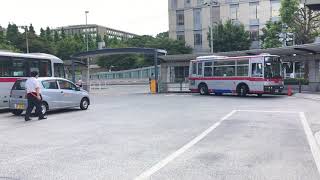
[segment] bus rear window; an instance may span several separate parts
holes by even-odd
[[[26,80],[17,80],[14,84],[12,88],[12,90],[25,90],[26,89],[25,86]]]

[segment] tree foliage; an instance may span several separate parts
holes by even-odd
[[[311,10],[306,6],[305,5],[301,6],[300,5],[300,1],[298,0],[282,0],[281,3],[280,13],[282,22],[288,26],[288,28],[285,32],[291,32],[295,34],[295,40],[296,44],[302,44],[309,43],[313,42],[316,36],[319,35],[320,27],[320,12]]]
[[[0,26],[0,49],[6,49],[12,51],[17,51],[26,52],[26,37],[28,38],[29,50],[32,53],[37,52],[53,54],[64,60],[69,59],[71,55],[80,52],[86,51],[87,40],[85,36],[80,34],[71,35],[67,35],[62,28],[59,33],[50,29],[49,27],[40,29],[40,34],[37,35],[32,24],[31,24],[26,28],[27,34],[23,31],[19,33],[19,28],[14,24],[9,24],[5,34]],[[125,40],[117,37],[111,38],[105,35],[103,38],[99,35],[94,39],[90,34],[88,37],[89,50],[97,49],[98,42],[104,41],[108,48],[139,47],[166,49],[169,54],[186,54],[192,52],[192,48],[186,46],[184,42],[169,39],[167,31],[159,34],[155,37],[144,35],[146,36],[139,36]],[[104,67],[114,67],[113,70],[120,70],[141,67],[148,66],[153,64],[153,57],[148,55],[141,54],[137,55],[118,55],[102,57],[97,60],[98,64]]]
[[[275,22],[269,21],[266,23],[266,27],[262,29],[263,34],[261,37],[262,44],[262,48],[270,48],[281,47],[282,43],[279,39],[280,39],[280,35],[282,31],[282,23],[280,22]]]
[[[220,22],[215,26],[213,28],[213,48],[214,52],[223,52],[232,51],[245,50],[249,49],[251,44],[250,35],[248,31],[246,31],[243,24],[237,24],[233,23],[230,19],[224,23]],[[210,36],[210,29],[208,33],[209,46],[211,47]]]

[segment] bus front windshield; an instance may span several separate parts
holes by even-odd
[[[265,74],[265,78],[281,78],[281,61],[279,57],[265,57],[265,65],[264,69],[265,73],[263,74]]]

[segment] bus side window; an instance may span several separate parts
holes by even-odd
[[[198,72],[197,70],[198,73],[196,74],[201,75],[202,75],[202,62],[201,62],[197,64],[198,66]]]
[[[263,71],[262,67],[263,69],[262,63],[252,63],[252,69],[251,67],[252,77],[263,77]]]
[[[52,70],[50,61],[46,60],[41,60],[40,63],[40,77],[51,77],[52,75]]]
[[[196,62],[193,62],[192,65],[192,74],[196,75],[197,73],[197,66]]]

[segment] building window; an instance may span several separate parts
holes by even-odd
[[[231,20],[238,20],[239,16],[239,4],[231,4],[230,7],[230,14]]]
[[[250,19],[259,19],[258,13],[259,3],[260,2],[252,2],[249,4],[250,8]]]
[[[194,9],[193,14],[194,26],[194,30],[201,30],[202,26],[201,19],[201,9]]]
[[[178,31],[177,34],[177,40],[184,41],[185,41],[185,33],[182,31]]]
[[[202,6],[204,4],[204,0],[197,0],[197,6]]]
[[[281,5],[279,0],[273,0],[269,1],[271,2],[271,17],[279,17],[280,15],[280,9]]]
[[[194,31],[194,46],[202,46],[202,35],[201,31]]]
[[[179,26],[184,26],[184,11],[177,11],[176,16],[177,20],[176,18],[177,24]]]
[[[259,26],[250,26],[250,37],[252,41],[258,41],[259,39]]]
[[[185,7],[190,7],[191,5],[191,0],[185,0]]]
[[[171,3],[171,8],[173,9],[177,9],[177,0],[172,0]]]

